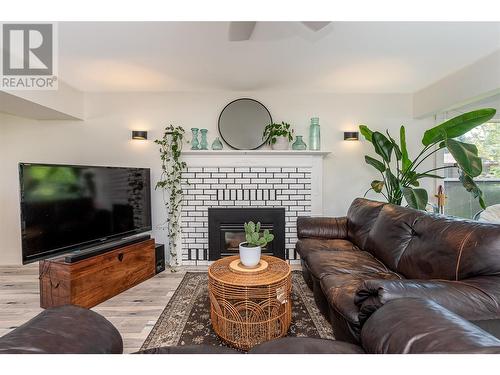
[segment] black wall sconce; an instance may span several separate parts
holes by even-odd
[[[359,139],[359,132],[355,131],[356,132],[344,132],[344,140],[347,141],[358,141]]]
[[[133,130],[132,133],[132,139],[135,140],[147,140],[147,131],[137,131]]]

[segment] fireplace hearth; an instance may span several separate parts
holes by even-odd
[[[216,260],[226,256],[237,255],[239,251],[239,243],[245,241],[244,223],[250,221],[261,222],[261,230],[268,229],[275,236],[274,240],[261,250],[263,255],[272,255],[285,260],[285,208],[281,207],[265,208],[243,208],[229,207],[222,208],[208,208],[209,259],[210,260]]]

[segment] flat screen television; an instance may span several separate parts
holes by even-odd
[[[51,257],[60,253],[86,248],[102,243],[119,239],[139,233],[151,230],[151,193],[150,170],[145,168],[135,168],[19,163],[22,246],[22,258],[24,264]]]

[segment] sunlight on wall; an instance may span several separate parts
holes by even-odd
[[[72,72],[79,77],[90,86],[97,84],[107,85],[111,91],[152,91],[163,90],[174,82],[171,78],[160,72],[146,68],[138,64],[125,63],[108,59],[87,59],[73,66],[80,66],[85,68],[83,69],[74,68],[80,71]]]
[[[335,87],[336,90],[345,90],[349,92],[369,92],[374,90],[379,91],[389,90],[392,87],[403,82],[412,82],[413,72],[409,64],[397,59],[385,59],[372,60],[335,68],[335,70],[330,76],[325,79],[331,87]]]

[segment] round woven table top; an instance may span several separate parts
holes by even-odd
[[[211,265],[208,270],[209,277],[224,284],[246,287],[268,285],[279,282],[288,277],[291,271],[290,267],[286,261],[272,256],[262,256],[261,260],[267,262],[267,267],[264,271],[258,272],[235,272],[233,268],[229,265],[236,260],[239,259],[239,256],[231,256],[222,258]]]

